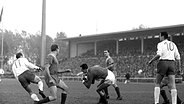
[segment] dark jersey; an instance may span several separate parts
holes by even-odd
[[[106,65],[109,70],[114,71],[114,60],[110,57],[109,56],[106,60]]]
[[[101,79],[105,79],[107,77],[108,73],[106,69],[102,67],[98,66],[92,66],[94,67],[90,67],[88,70],[87,75],[87,79],[84,83],[84,85],[88,88],[90,88],[91,84],[94,84],[95,80]]]
[[[49,54],[46,59],[45,62],[45,64],[49,64],[50,65],[49,69],[50,73],[50,75],[56,75],[58,71],[58,61],[55,55]]]

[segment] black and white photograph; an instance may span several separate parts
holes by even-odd
[[[0,104],[184,104],[184,0],[0,0]]]

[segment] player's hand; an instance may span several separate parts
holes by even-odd
[[[87,76],[85,74],[82,79],[82,80],[86,81],[87,80]]]
[[[36,68],[35,67],[34,72],[39,72],[43,70],[39,67],[40,68]]]
[[[82,80],[82,83],[86,82],[84,81],[86,80]]]
[[[37,68],[38,71],[42,71],[42,68],[38,67],[40,68]]]

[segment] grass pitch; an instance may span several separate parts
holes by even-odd
[[[116,96],[115,89],[111,86],[108,88],[109,90],[110,99],[108,99],[109,104],[152,104],[154,100],[153,95],[154,84],[152,83],[133,83],[125,84],[122,82],[118,82],[118,85],[121,91],[121,94],[123,98],[123,100],[119,101],[116,100],[117,94]],[[33,102],[29,95],[15,79],[2,79],[2,81],[0,83],[0,104],[33,104]],[[95,104],[98,102],[99,96],[96,92],[96,87],[98,83],[97,81],[96,84],[92,85],[90,89],[89,90],[79,81],[65,81],[68,86],[69,86],[70,90],[70,91],[67,98],[66,104]],[[184,99],[184,92],[183,94],[184,88],[184,84],[177,84],[178,94],[183,101]],[[58,90],[58,99],[55,101],[48,103],[49,104],[60,104],[61,92],[61,90]],[[32,84],[31,87],[36,94],[37,94],[40,99],[41,97],[38,93],[38,89],[37,85]],[[48,97],[49,93],[49,92],[47,87],[44,82],[44,91]],[[166,88],[168,97],[171,98],[166,86]],[[163,101],[161,97],[160,98],[160,102],[162,102]]]

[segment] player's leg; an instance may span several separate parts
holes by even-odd
[[[34,93],[32,91],[30,87],[28,86],[30,85],[22,87],[28,92],[30,96],[33,100],[34,101],[39,101],[38,96]]]
[[[110,98],[109,95],[108,91],[108,87],[104,88],[104,91],[106,95],[106,98],[109,99]]]
[[[168,86],[171,92],[171,94],[172,104],[176,104],[177,102],[177,93],[175,81],[175,62],[173,61],[169,61],[167,62],[168,64],[169,69],[168,67],[168,74],[167,72],[168,76],[169,82]]]
[[[177,92],[175,82],[175,75],[168,75],[169,80],[169,84],[168,85],[169,89],[172,89],[170,90],[171,92],[172,104],[176,104],[177,102]]]
[[[55,82],[50,82],[50,79],[47,77],[45,77],[45,81],[48,87],[50,92],[50,96],[49,96],[45,98],[44,98],[35,104],[40,104],[45,103],[56,100],[57,98],[57,86],[56,85],[57,81],[56,77],[52,76],[51,76],[53,81]]]
[[[154,95],[155,104],[158,104],[159,103],[160,89],[161,83],[163,78],[166,74],[168,70],[168,66],[166,62],[167,61],[159,61],[157,65],[156,76],[155,82]]]
[[[161,89],[160,92],[161,95],[164,100],[163,104],[170,104],[169,101],[169,100],[164,89]]]
[[[183,103],[184,104],[184,102],[182,102],[182,101],[178,95],[177,93],[177,104],[182,104]],[[171,93],[170,89],[169,92]]]
[[[177,93],[177,104],[182,104],[183,103],[184,104],[184,102],[182,102],[182,101],[178,95]]]
[[[57,87],[56,86],[52,86],[48,88],[50,89],[49,90],[51,95],[47,97],[42,99],[39,101],[35,102],[35,104],[40,104],[45,103],[56,100],[57,98]]]
[[[128,82],[127,79],[126,79],[124,83],[126,84]]]
[[[122,100],[121,94],[118,86],[116,82],[116,80],[114,84],[111,85],[115,88],[115,89],[117,96],[117,100]]]
[[[108,103],[106,98],[106,94],[107,93],[103,92],[104,88],[105,88],[109,87],[112,82],[108,80],[98,86],[97,90],[96,90],[100,97],[99,104],[102,103],[107,104]]]
[[[31,88],[29,87],[30,81],[29,83],[25,76],[28,74],[26,73],[22,73],[22,74],[18,76],[18,80],[22,86],[28,93],[33,100],[34,101],[39,101],[39,100],[36,94],[32,92]]]
[[[43,97],[41,98],[45,98],[46,97],[44,93],[43,92],[43,83],[41,79],[36,75],[32,73],[32,72],[28,70],[26,73],[26,77],[27,81],[37,84],[39,89],[39,94]]]
[[[156,76],[155,86],[154,91],[154,96],[155,104],[158,104],[159,102],[160,89],[160,85],[163,78],[163,76],[157,73]]]
[[[161,91],[160,89],[160,94],[162,97],[164,101],[162,104],[170,104],[169,100],[164,89],[163,88],[163,87],[168,86],[168,77],[164,77],[162,80],[160,87]]]
[[[67,85],[65,84],[63,80],[59,80],[59,82],[57,86],[58,88],[62,89],[61,98],[61,104],[65,104],[65,102],[67,97],[68,89],[69,89]]]
[[[39,77],[36,75],[35,74],[34,81],[32,81],[38,85],[39,93],[42,97],[42,98],[46,98],[46,97],[43,91],[43,81],[39,78],[41,77]]]
[[[30,71],[25,71],[25,72],[18,76],[18,79],[22,86],[29,94],[34,101],[39,101],[39,100],[36,94],[32,92],[31,88],[29,87],[30,83],[30,79],[33,79],[32,75],[31,77],[29,72]],[[28,77],[29,75],[30,77]]]

